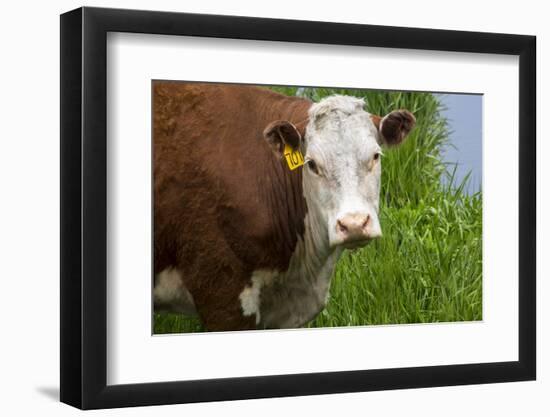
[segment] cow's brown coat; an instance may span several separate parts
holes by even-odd
[[[259,269],[286,271],[299,235],[303,235],[306,207],[302,192],[301,169],[289,171],[283,158],[274,152],[264,137],[264,130],[275,120],[286,120],[297,126],[303,138],[310,101],[301,98],[287,97],[262,88],[245,86],[157,81],[153,83],[154,151],[154,266],[155,274],[169,267],[175,267],[181,272],[185,285],[193,297],[200,317],[208,330],[244,329],[255,327],[255,317],[242,315],[239,295],[250,282],[252,271]]]

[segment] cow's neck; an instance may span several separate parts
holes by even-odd
[[[299,237],[295,248],[286,271],[271,272],[267,271],[257,271],[252,281],[261,285],[261,313],[258,317],[262,327],[274,328],[285,328],[299,327],[311,320],[324,308],[328,299],[331,279],[335,265],[342,252],[342,248],[330,248],[327,227],[319,211],[311,202],[307,208],[307,214],[304,220],[304,233]],[[309,199],[305,194],[306,205]]]
[[[293,258],[301,267],[299,272],[304,275],[310,280],[314,280],[318,278],[319,271],[327,265],[327,261],[332,260],[336,260],[342,252],[339,248],[330,248],[328,233],[326,222],[320,215],[318,210],[310,204],[306,203],[308,208],[308,213],[304,221],[305,229],[303,239],[299,241]],[[295,266],[291,264],[289,270]],[[306,196],[306,202],[308,201]]]

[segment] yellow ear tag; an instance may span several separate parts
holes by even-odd
[[[294,150],[289,144],[285,144],[284,155],[290,170],[293,170],[303,165],[304,165],[304,159],[302,154],[299,149]]]

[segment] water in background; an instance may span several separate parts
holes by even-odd
[[[450,132],[449,142],[443,150],[443,159],[445,163],[451,164],[457,164],[455,176],[455,183],[460,184],[467,174],[471,171],[469,185],[465,188],[465,192],[472,194],[482,189],[482,95],[462,94],[435,94],[441,101],[445,108],[441,114],[447,119]],[[453,170],[452,165],[448,169]]]

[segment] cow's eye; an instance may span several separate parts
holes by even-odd
[[[310,158],[307,162],[307,165],[310,171],[312,171],[314,174],[319,175],[319,172],[318,167],[315,161],[311,159]]]
[[[381,155],[382,155],[381,152],[377,152],[375,153],[374,153],[372,158],[368,163],[368,170],[370,171],[374,169],[380,159]]]

